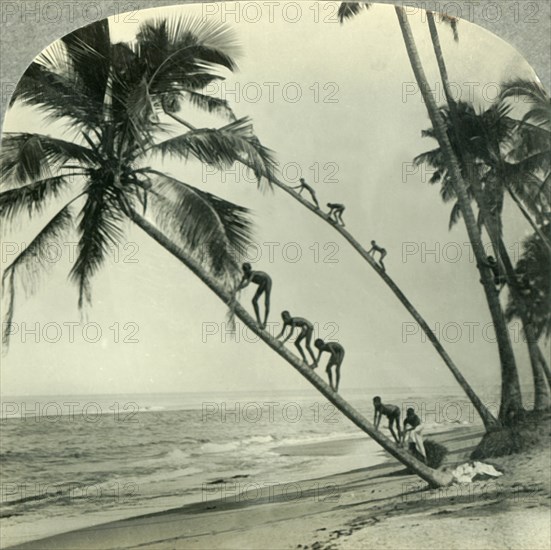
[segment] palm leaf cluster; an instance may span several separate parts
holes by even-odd
[[[543,211],[549,208],[551,184],[548,177],[550,156],[548,152],[541,150],[519,157],[516,145],[518,141],[518,124],[510,115],[511,107],[500,102],[481,112],[477,112],[472,104],[460,101],[456,106],[458,115],[459,127],[453,127],[448,106],[441,108],[441,114],[446,124],[450,141],[460,161],[464,178],[468,186],[469,196],[473,196],[472,182],[474,178],[480,184],[487,210],[501,216],[505,193],[512,193],[521,200],[524,207],[536,218],[541,218]],[[455,194],[442,152],[437,148],[418,155],[414,160],[416,165],[427,164],[434,169],[429,183],[441,185],[441,196],[444,202],[455,200]],[[460,208],[456,202],[450,215],[450,227],[456,223],[460,216]],[[423,137],[435,137],[433,128],[423,131]]]
[[[551,235],[549,231],[551,202],[551,100],[539,83],[517,80],[504,85],[500,100],[485,110],[477,111],[471,103],[457,102],[458,124],[452,125],[449,106],[441,107],[441,113],[446,125],[450,141],[458,157],[471,201],[475,198],[474,187],[480,190],[484,207],[502,236],[502,213],[505,200],[509,196],[535,231],[523,242],[523,252],[515,268],[518,285],[524,299],[516,301],[510,293],[506,314],[508,320],[521,316],[520,308],[525,308],[538,336],[544,333],[549,337],[551,318],[551,300],[549,267],[551,259]],[[454,202],[450,216],[450,228],[460,219],[461,213],[442,152],[437,148],[421,154],[414,159],[417,166],[425,163],[434,169],[429,183],[439,185],[443,202]],[[435,137],[434,129],[423,131],[425,137]],[[482,215],[479,210],[479,224],[482,225]],[[520,107],[525,107],[517,117]]]
[[[515,267],[515,271],[520,284],[524,289],[526,301],[529,305],[528,310],[529,319],[537,338],[543,335],[547,338],[551,338],[551,254],[538,235],[534,233],[524,240],[522,253]],[[505,312],[508,321],[522,317],[518,302],[509,299]],[[541,228],[545,235],[551,240],[551,223],[547,223]]]
[[[235,57],[239,51],[234,35],[227,26],[181,17],[145,21],[132,41],[112,44],[107,19],[88,25],[52,44],[31,63],[18,84],[11,100],[31,107],[49,122],[59,136],[18,132],[4,134],[0,156],[1,183],[0,216],[3,222],[16,221],[23,212],[32,217],[43,213],[47,207],[61,203],[54,218],[47,223],[28,248],[5,269],[4,284],[10,290],[8,323],[13,312],[13,293],[17,278],[26,278],[31,268],[28,258],[39,256],[43,245],[64,238],[71,227],[78,235],[77,257],[69,275],[79,289],[79,307],[91,301],[90,281],[105,261],[111,246],[124,239],[125,225],[137,209],[152,210],[156,220],[183,247],[200,258],[203,266],[228,282],[238,275],[237,258],[251,238],[251,226],[247,209],[164,174],[150,164],[169,155],[186,160],[191,158],[224,169],[240,161],[252,169],[260,180],[273,174],[275,162],[272,152],[260,143],[248,118],[237,119],[225,100],[204,93],[205,86],[237,68]],[[220,128],[195,128],[188,124],[178,128],[178,136],[167,136],[169,116],[198,108],[226,120]]]

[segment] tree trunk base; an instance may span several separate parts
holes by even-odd
[[[532,411],[525,414],[522,419],[515,424],[487,432],[470,456],[470,460],[480,460],[519,453],[527,450],[539,444],[540,441],[549,441],[549,427],[551,420],[551,412]]]

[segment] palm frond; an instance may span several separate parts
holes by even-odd
[[[0,218],[11,221],[25,210],[30,217],[35,213],[41,213],[45,207],[48,199],[59,197],[61,192],[68,184],[67,176],[63,175],[59,175],[39,180],[19,188],[10,189],[0,193]]]
[[[18,133],[5,133],[2,140],[2,146],[0,150],[0,174],[2,186],[9,185],[10,180],[16,183],[22,183],[48,177],[62,168],[67,163],[71,161],[83,164],[88,164],[94,161],[95,155],[91,149],[78,144],[40,134]]]
[[[458,29],[458,25],[459,21],[458,18],[454,17],[444,14],[442,14],[441,17],[441,21],[445,24],[450,26],[452,30],[454,41],[458,42],[459,40]]]
[[[462,216],[462,214],[459,202],[456,202],[452,208],[451,212],[450,213],[450,218],[448,228],[450,231],[453,227],[459,220]]]
[[[235,115],[229,104],[226,100],[214,97],[200,93],[187,90],[185,93],[186,98],[190,104],[198,108],[206,111],[210,113],[213,113],[224,116],[232,121],[238,120]]]
[[[197,91],[219,77],[215,72],[222,68],[232,71],[236,69],[235,57],[239,52],[236,37],[232,29],[225,25],[221,25],[211,20],[191,17],[174,17],[149,20],[141,26],[137,36],[136,52],[144,68],[149,94],[154,95],[187,90]]]
[[[101,20],[79,28],[61,39],[65,46],[68,57],[72,64],[74,70],[79,76],[88,99],[99,105],[103,105],[110,67],[110,52],[111,46],[108,19]]]
[[[427,151],[416,156],[413,161],[415,167],[419,167],[423,164],[426,164],[434,168],[441,166],[443,163],[443,156],[441,150],[438,148],[431,150]]]
[[[35,291],[40,275],[51,266],[52,262],[48,261],[45,251],[48,245],[59,242],[72,226],[72,217],[68,207],[64,207],[38,234],[5,270],[2,279],[3,290],[8,282],[8,306],[4,323],[3,340],[4,345],[8,346],[11,324],[13,319],[15,286],[16,276],[20,278],[27,297]]]
[[[346,19],[350,19],[358,15],[363,8],[369,9],[371,7],[371,3],[367,2],[341,2],[337,14],[340,22],[343,23]]]
[[[502,84],[500,96],[502,98],[518,98],[521,96],[531,99],[533,103],[545,105],[549,102],[549,95],[541,84],[537,82],[524,79],[512,79]]]
[[[148,150],[154,153],[159,153],[164,157],[168,155],[186,159],[191,155],[203,163],[215,166],[220,169],[230,168],[235,162],[240,162],[252,169],[260,184],[261,178],[266,178],[269,184],[275,172],[275,158],[273,152],[261,144],[254,134],[253,127],[247,116],[218,129],[211,129],[205,128],[191,131],[179,136],[165,140],[153,146]]]
[[[91,303],[90,279],[100,269],[108,254],[110,245],[116,245],[123,239],[123,232],[120,226],[124,217],[118,202],[119,197],[114,195],[113,187],[106,184],[100,172],[95,175],[91,176],[86,189],[86,200],[81,212],[78,226],[79,238],[76,261],[71,270],[70,279],[77,283],[79,291],[79,308],[83,307],[85,302]]]
[[[515,267],[518,284],[523,290],[525,297],[522,305],[510,295],[505,312],[506,318],[509,322],[514,318],[521,318],[520,306],[528,308],[525,312],[533,326],[537,335],[544,333],[548,339],[551,335],[551,253],[538,234],[534,233],[525,239],[522,246],[522,253]],[[551,241],[551,224],[547,223],[541,227],[543,235]]]
[[[176,232],[188,251],[201,254],[201,260],[212,268],[215,274],[219,275],[224,273],[234,275],[240,271],[238,258],[244,256],[247,245],[251,242],[252,230],[247,209],[156,171],[151,171],[150,179],[158,207],[157,222],[168,231]]]
[[[100,122],[102,115],[102,104],[89,97],[78,75],[68,60],[65,50],[59,41],[51,45],[39,55],[27,69],[17,84],[14,93],[10,99],[10,105],[19,100],[25,104],[36,106],[45,114],[47,119],[56,120],[68,118],[71,124],[83,128],[92,128]]]
[[[539,82],[520,79],[516,79],[507,82],[502,85],[500,96],[501,103],[509,100],[510,104],[515,105],[519,104],[527,107],[527,111],[523,117],[520,126],[530,123],[545,129],[549,133],[551,130],[551,98],[543,86]]]

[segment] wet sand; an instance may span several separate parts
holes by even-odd
[[[203,501],[171,510],[87,528],[24,544],[13,548],[58,550],[132,548],[161,549],[293,549],[329,550],[370,548],[407,549],[493,549],[514,548],[549,549],[551,544],[549,478],[551,460],[548,446],[524,453],[487,461],[502,469],[505,475],[497,479],[428,491],[426,484],[414,475],[408,475],[402,465],[390,458],[385,463],[322,478],[306,480],[292,484],[257,487],[241,492],[221,491],[215,486],[203,496]],[[481,429],[460,427],[430,437],[434,440],[446,445],[450,452],[446,462],[447,467],[464,462],[482,435]],[[358,452],[362,443],[344,440],[331,442],[334,453]],[[314,455],[328,452],[315,444],[278,449],[281,453],[296,452]]]

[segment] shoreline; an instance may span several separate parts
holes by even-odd
[[[10,547],[14,549],[66,550],[95,550],[119,548],[140,549],[281,549],[324,550],[355,549],[370,547],[410,549],[500,549],[505,548],[548,549],[550,537],[550,503],[548,473],[551,460],[548,441],[545,448],[532,449],[522,454],[498,458],[487,461],[501,468],[505,474],[497,479],[432,490],[415,475],[407,474],[405,468],[387,455],[382,463],[341,473],[284,484],[278,484],[241,491],[228,491],[224,499],[216,494],[220,484],[214,484],[206,499],[179,507],[84,528]],[[484,432],[480,427],[464,426],[426,436],[448,447],[449,453],[445,465],[450,467],[466,460]]]
[[[537,501],[534,507],[539,507],[541,498],[538,492],[530,493],[521,501],[505,488],[514,488],[516,478],[506,481],[511,456],[489,461],[505,468],[504,480],[471,483],[467,494],[452,488],[443,492],[426,490],[426,484],[414,475],[407,474],[403,466],[387,455],[381,463],[340,473],[287,483],[269,484],[260,488],[244,479],[221,479],[212,484],[201,501],[158,512],[144,514],[79,529],[9,547],[16,549],[61,549],[160,548],[304,548],[360,548],[372,543],[372,537],[395,548],[396,538],[406,536],[410,544],[400,538],[400,548],[415,548],[416,535],[402,528],[406,519],[412,528],[420,528],[426,536],[427,522],[450,521],[459,532],[463,523],[450,515],[468,515],[468,508],[479,509],[475,514],[489,534],[501,516],[525,514],[532,497]],[[450,452],[445,463],[451,465],[465,461],[484,432],[480,427],[462,426],[431,434],[427,437],[447,446]],[[547,532],[541,525],[535,530],[529,517],[517,522],[510,517],[506,523],[515,526],[519,534],[532,524],[529,533],[539,532],[543,536],[549,532],[549,501],[547,497],[547,509],[528,512],[531,518],[539,520],[547,513]],[[418,547],[443,547],[441,524],[432,534],[433,546]],[[310,450],[306,444],[297,446],[294,452],[322,452],[317,443]],[[526,548],[545,548],[532,538]],[[490,543],[471,548],[501,548]],[[512,501],[518,505],[509,510]],[[397,526],[389,530],[385,524]],[[345,453],[341,447],[334,452]]]

